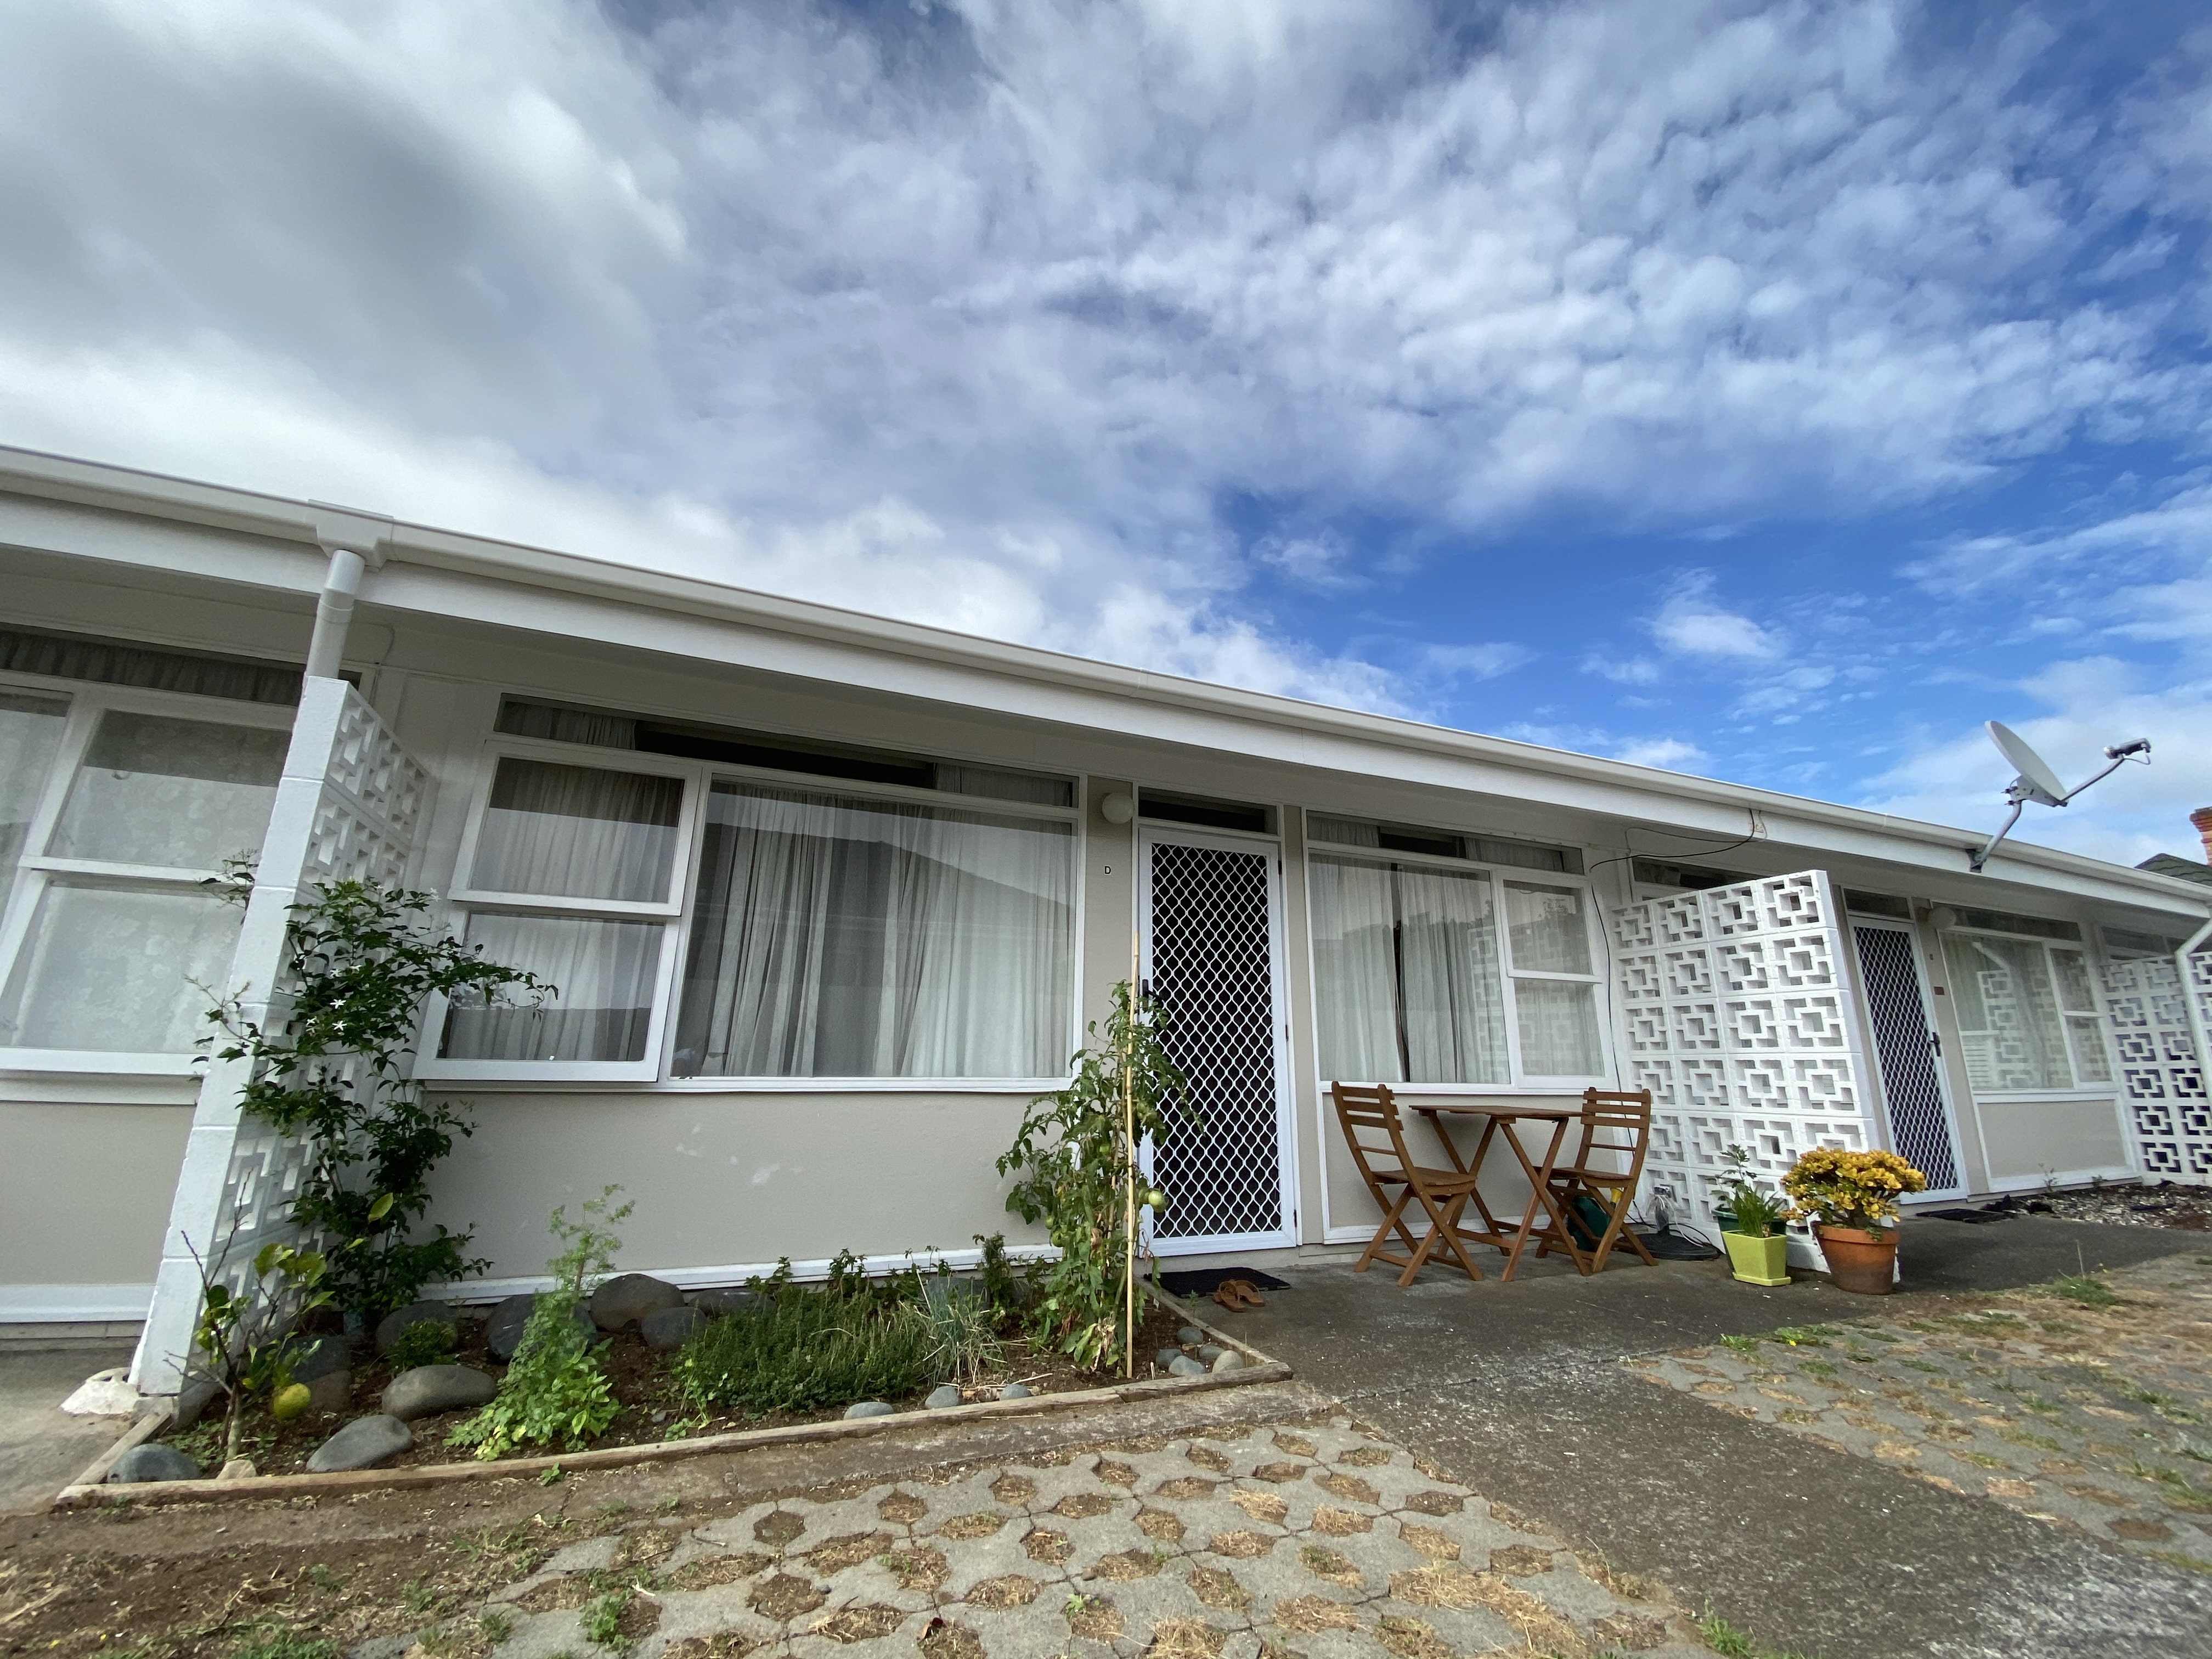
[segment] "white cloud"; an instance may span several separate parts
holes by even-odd
[[[1614,757],[1632,764],[1677,771],[1692,771],[1707,764],[1710,759],[1705,751],[1694,744],[1669,737],[1632,740],[1614,750]]]
[[[1743,615],[1726,609],[1711,598],[1712,577],[1707,573],[1694,573],[1678,582],[1649,625],[1654,639],[1667,650],[1694,657],[1747,662],[1765,662],[1781,655],[1786,646],[1782,637]]]
[[[1621,684],[1644,685],[1657,683],[1662,672],[1656,661],[1643,656],[1616,657],[1601,650],[1595,649],[1586,653],[1580,665],[1582,671]]]

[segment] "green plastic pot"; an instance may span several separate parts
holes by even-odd
[[[1787,1237],[1780,1234],[1763,1236],[1723,1231],[1722,1237],[1735,1279],[1766,1286],[1785,1285],[1790,1283],[1787,1270]]]

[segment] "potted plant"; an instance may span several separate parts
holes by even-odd
[[[1888,1294],[1894,1285],[1898,1206],[1900,1196],[1925,1190],[1925,1176],[1896,1154],[1884,1151],[1856,1152],[1816,1147],[1801,1155],[1782,1181],[1784,1189],[1796,1203],[1791,1216],[1811,1222],[1837,1287],[1856,1293]]]
[[[1726,1194],[1716,1211],[1734,1278],[1739,1280],[1769,1286],[1785,1285],[1790,1282],[1786,1270],[1787,1239],[1784,1224],[1790,1206],[1782,1196],[1760,1190],[1753,1179],[1748,1150],[1731,1145],[1723,1157],[1728,1169]]]

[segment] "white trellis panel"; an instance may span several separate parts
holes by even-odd
[[[1655,1118],[1642,1200],[1662,1199],[1710,1234],[1728,1146],[1747,1146],[1761,1183],[1771,1187],[1801,1152],[1816,1146],[1858,1150],[1883,1145],[1872,1067],[1859,1030],[1853,966],[1838,896],[1826,872],[1811,871],[1630,904],[1611,913],[1621,1054],[1631,1085],[1651,1090]]]
[[[2209,1103],[2189,1000],[2194,995],[2200,1018],[2212,1013],[2212,957],[2191,957],[2188,988],[2173,959],[2163,957],[2108,961],[2103,972],[2106,1004],[2123,1087],[2146,1178],[2212,1182],[2212,1103]]]
[[[349,684],[334,678],[308,678],[302,696],[227,986],[247,1018],[264,1026],[283,1017],[280,974],[290,906],[331,879],[369,878],[396,884],[406,880],[415,834],[424,816],[428,776],[403,750],[373,708]],[[240,1288],[252,1257],[269,1239],[285,1237],[289,1207],[303,1173],[303,1149],[240,1111],[250,1069],[246,1061],[211,1060],[205,1068],[133,1377],[143,1393],[171,1393],[179,1386],[199,1303],[200,1276],[194,1253],[222,1252],[225,1279]]]

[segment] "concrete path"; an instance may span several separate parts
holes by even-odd
[[[1377,1272],[1354,1277],[1347,1263],[1283,1271],[1293,1285],[1228,1325],[1455,1479],[1547,1524],[1620,1570],[1656,1578],[1694,1608],[1716,1612],[1767,1647],[1837,1659],[2038,1659],[2091,1653],[2212,1656],[2212,1577],[2036,1518],[1999,1502],[1900,1477],[1891,1467],[1652,1386],[1620,1361],[1717,1343],[1722,1337],[1865,1316],[1871,1304],[1811,1279],[1771,1291],[1732,1282],[1722,1263],[1618,1265],[1592,1281],[1555,1262],[1529,1265],[1514,1284],[1475,1284],[1432,1268],[1409,1291]],[[1985,1226],[1917,1220],[1905,1231],[1905,1293],[1879,1305],[1891,1316],[1944,1304],[1943,1293],[1992,1291],[2204,1248],[2174,1232],[2022,1218]]]
[[[111,1446],[128,1425],[127,1418],[75,1418],[58,1410],[59,1403],[94,1372],[131,1362],[131,1344],[48,1346],[10,1343],[0,1346],[0,1513],[40,1506]]]

